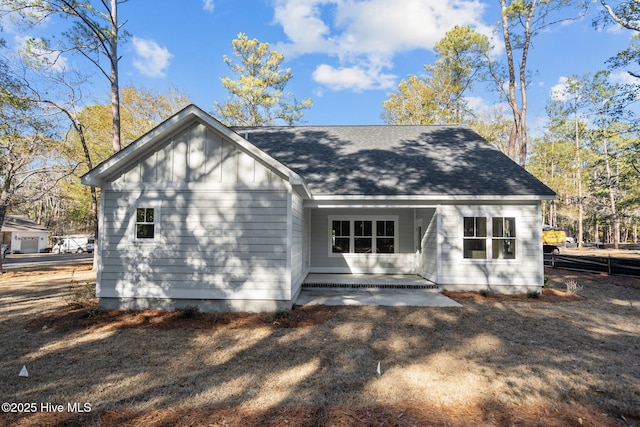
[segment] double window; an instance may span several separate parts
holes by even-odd
[[[463,228],[463,254],[464,258],[478,259],[487,259],[487,245],[491,244],[491,255],[492,259],[516,259],[516,226],[514,217],[492,217],[489,230],[486,217],[464,217]]]
[[[396,241],[397,219],[389,217],[379,217],[375,218],[363,217],[345,218],[329,217],[331,246],[330,252],[336,254],[340,253],[344,254],[349,253],[359,254],[368,253],[395,253]]]

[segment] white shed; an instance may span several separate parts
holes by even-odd
[[[50,230],[25,216],[18,216],[6,215],[4,221],[0,235],[0,243],[4,245],[8,245],[7,253],[22,253],[26,254],[43,252],[49,245],[49,240]]]

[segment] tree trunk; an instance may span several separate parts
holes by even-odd
[[[576,109],[575,114],[575,128],[576,162],[576,169],[578,192],[578,225],[577,246],[578,250],[583,248],[583,234],[584,204],[584,199],[582,186],[581,163],[581,151],[579,131],[578,113]]]
[[[3,189],[3,193],[1,197],[0,195],[0,229],[1,229],[4,223],[5,216],[6,212],[6,207],[4,199],[6,198],[6,195]],[[3,266],[3,260],[4,256],[0,251],[0,275],[4,273]],[[3,242],[3,240],[0,240],[0,246]]]
[[[530,23],[535,11],[536,5],[532,5],[526,16],[524,23],[525,31],[522,52],[521,61],[518,72],[519,78],[521,100],[519,105],[516,93],[516,76],[515,63],[513,57],[513,48],[511,43],[508,16],[508,9],[506,0],[500,0],[501,10],[501,23],[505,45],[509,78],[507,100],[509,105],[512,110],[514,118],[514,127],[510,135],[508,143],[508,154],[513,160],[517,159],[522,167],[526,167],[527,147],[528,142],[527,139],[526,119],[527,107],[527,93],[526,66],[531,37],[531,32]]]
[[[75,120],[73,120],[77,132],[82,146],[86,162],[89,170],[93,170],[93,166],[90,153],[88,147],[84,134],[82,124]],[[97,239],[98,235],[98,199],[96,187],[92,186],[90,188],[92,203],[92,214],[94,225],[93,224],[94,234],[94,239]],[[94,246],[93,269],[97,271],[97,251],[95,241]]]
[[[515,160],[517,155],[517,142],[519,133],[520,117],[519,107],[516,99],[515,78],[515,66],[513,56],[513,48],[512,50],[508,20],[507,7],[506,0],[500,0],[501,8],[501,22],[507,58],[508,73],[509,77],[507,99],[509,105],[512,110],[514,120],[513,124],[507,145],[507,154],[511,159]]]
[[[615,183],[613,182],[613,178],[608,151],[608,144],[607,131],[605,126],[603,126],[602,131],[603,145],[603,149],[605,160],[605,165],[607,176],[607,185],[609,192],[609,198],[613,222],[613,231],[612,229],[613,237],[614,249],[619,249],[620,235],[620,219],[617,212],[616,199],[616,192]],[[601,119],[603,124],[605,123],[604,112],[601,112]]]
[[[118,52],[117,54],[118,38],[117,9],[117,0],[111,0],[111,36],[109,41],[110,47],[110,52],[111,74],[110,78],[111,88],[112,114],[112,147],[115,154],[122,149],[120,117],[120,99],[119,92],[118,69]]]
[[[96,270],[98,269],[98,237],[99,227],[98,204],[98,200],[97,191],[95,187],[91,186],[92,206],[92,212],[94,223],[94,241],[93,264],[93,269]]]
[[[526,67],[529,49],[531,42],[531,21],[537,5],[534,0],[531,5],[524,21],[525,33],[520,66],[519,71],[519,77],[521,102],[518,139],[519,145],[519,162],[523,169],[526,165],[528,144],[526,115],[527,113],[527,90]]]

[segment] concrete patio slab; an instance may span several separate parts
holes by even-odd
[[[416,275],[349,274],[309,274],[305,280],[302,290],[295,305],[328,305],[332,306],[355,305],[433,307],[462,307],[459,303],[439,293],[436,285]]]
[[[297,300],[295,305],[314,305],[347,306],[367,305],[376,306],[437,307],[462,307],[459,303],[441,294],[437,290],[423,289],[387,289],[365,288],[303,288]]]

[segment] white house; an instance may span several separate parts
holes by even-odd
[[[31,220],[25,216],[18,216],[6,215],[2,226],[0,236],[0,243],[8,245],[7,254],[12,253],[22,253],[26,254],[43,252],[49,245],[49,236],[51,231],[45,227]]]
[[[526,292],[543,286],[543,258],[541,240],[541,201],[555,198],[555,193],[468,128],[463,126],[328,126],[228,128],[197,107],[190,105],[85,175],[82,183],[102,188],[98,243],[99,263],[97,293],[103,306],[132,308],[197,306],[203,310],[272,310],[292,307],[308,273],[364,273],[417,274],[447,290],[491,289],[496,292]]]

